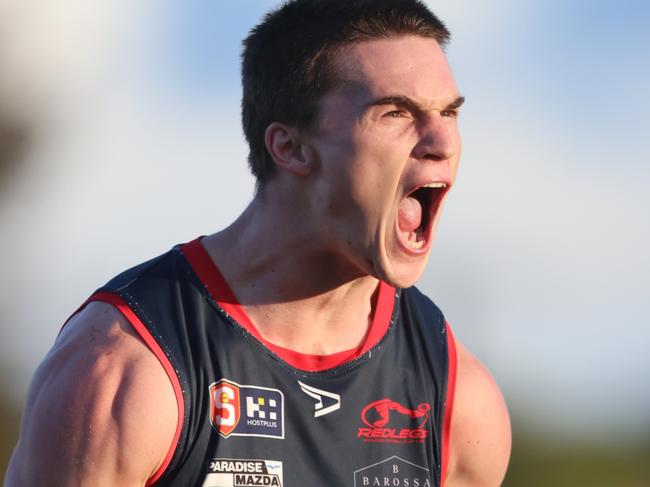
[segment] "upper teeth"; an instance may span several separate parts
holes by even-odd
[[[422,186],[422,187],[427,188],[446,188],[446,184],[441,182],[432,182],[434,183],[429,183]]]

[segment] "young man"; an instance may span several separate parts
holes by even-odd
[[[213,235],[190,242],[121,275],[99,290],[68,322],[35,376],[24,415],[23,428],[7,477],[8,486],[62,485],[125,486],[159,485],[198,486],[498,486],[504,477],[510,450],[510,423],[500,391],[487,371],[453,337],[440,311],[412,286],[424,269],[444,200],[455,180],[461,148],[456,118],[462,101],[442,49],[450,36],[442,23],[417,0],[293,0],[269,15],[247,37],[243,57],[243,124],[250,147],[249,163],[258,179],[257,197],[231,226]]]

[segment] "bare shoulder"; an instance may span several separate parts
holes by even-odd
[[[457,341],[457,374],[455,396],[452,417],[449,473],[446,487],[493,487],[501,485],[507,469],[511,447],[511,432],[509,416],[506,405],[498,385],[483,364]]]
[[[68,322],[34,376],[23,415],[20,439],[12,457],[7,477],[7,486],[66,485],[119,485],[130,486],[143,485],[162,463],[172,442],[177,422],[177,406],[172,386],[160,362],[141,340],[118,310],[106,303],[91,302]]]

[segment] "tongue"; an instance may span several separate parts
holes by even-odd
[[[422,219],[422,208],[420,202],[416,199],[412,197],[406,197],[400,203],[398,211],[398,225],[400,230],[405,231],[414,231],[421,225]]]

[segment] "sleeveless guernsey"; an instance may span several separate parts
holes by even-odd
[[[453,337],[439,309],[415,288],[397,290],[380,282],[372,325],[364,343],[356,350],[325,356],[307,356],[269,344],[258,333],[198,239],[118,275],[87,301],[104,301],[117,307],[165,368],[176,394],[179,418],[174,441],[161,468],[149,479],[148,485],[164,486],[243,487],[260,485],[290,487],[359,487],[363,486],[440,487],[444,481],[448,452],[456,357]]]

